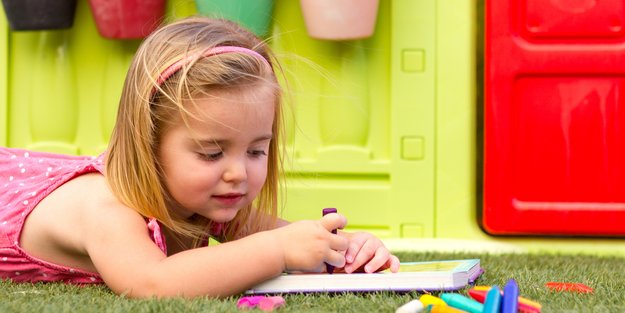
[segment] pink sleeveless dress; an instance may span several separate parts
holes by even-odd
[[[80,175],[95,172],[103,173],[103,165],[102,154],[98,157],[63,155],[0,147],[0,278],[7,279],[17,282],[62,282],[74,284],[83,284],[104,283],[99,274],[51,263],[37,258],[30,255],[20,247],[19,239],[26,217],[40,201],[61,185]],[[155,219],[148,219],[146,229],[155,244],[167,255],[166,243],[158,223]]]

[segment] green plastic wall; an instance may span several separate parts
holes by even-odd
[[[286,200],[287,205],[286,218],[317,218],[322,207],[336,207],[349,218],[349,224],[352,229],[365,229],[386,237],[418,237],[434,235],[434,129],[435,122],[434,39],[435,2],[407,1],[382,1],[374,37],[364,40],[340,42],[314,40],[307,36],[297,1],[282,1],[277,3],[273,44],[278,53],[295,54],[297,58],[286,58],[284,62],[291,77],[295,114],[289,140],[292,146]],[[409,25],[417,29],[428,30],[411,34],[397,30]]]
[[[347,216],[351,230],[365,229],[386,238],[413,238],[463,235],[478,230],[475,224],[475,19],[475,3],[470,0],[443,1],[381,0],[374,37],[368,39],[337,42],[312,39],[307,35],[298,0],[276,0],[274,10],[274,20],[269,40],[287,72],[293,119],[288,120],[287,192],[282,197],[285,204],[283,215],[286,219],[318,218],[323,207],[336,207]],[[69,30],[10,32],[4,17],[0,22],[0,118],[3,126],[0,132],[0,143],[6,146],[73,154],[98,154],[104,150],[112,128],[125,73],[139,41],[105,39],[98,35],[87,0],[80,0],[78,6],[74,26]],[[193,1],[168,1],[168,18],[173,19],[197,13]]]
[[[7,20],[3,18],[0,18],[0,145],[7,146],[8,117],[7,116],[8,109],[7,105],[8,99],[8,54],[8,27]],[[4,16],[3,8],[0,6],[0,12]]]

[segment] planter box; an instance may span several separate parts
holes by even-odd
[[[371,36],[374,32],[377,16],[379,0],[301,0],[302,11],[308,32],[310,36],[317,39],[334,40],[349,40],[366,38]]]
[[[15,31],[30,30],[38,30],[61,29],[69,28],[73,25],[77,1],[75,0],[2,0],[5,13],[9,22],[10,28]]]
[[[137,39],[144,38],[159,26],[164,16],[165,10],[165,0],[89,0],[96,25],[100,34],[105,38],[118,39]]]
[[[197,0],[195,1],[199,14],[216,18],[222,18],[234,21],[240,24],[259,36],[263,36],[268,33],[272,18],[272,13],[274,4],[274,0]]]

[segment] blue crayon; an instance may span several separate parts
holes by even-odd
[[[517,313],[518,309],[518,303],[519,289],[517,284],[514,279],[510,279],[504,287],[504,291],[502,303],[502,308],[501,313]]]
[[[502,295],[501,294],[499,286],[494,285],[488,292],[485,299],[483,312],[486,313],[500,313]]]
[[[471,313],[482,313],[484,306],[483,304],[470,298],[464,296],[456,293],[443,293],[440,298],[448,305],[461,310],[467,311]]]

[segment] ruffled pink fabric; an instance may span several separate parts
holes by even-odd
[[[40,201],[61,185],[78,176],[94,172],[104,173],[103,154],[98,157],[84,156],[71,156],[0,147],[0,278],[21,282],[48,282],[59,281],[77,284],[85,284],[104,283],[99,274],[68,267],[45,261],[30,255],[21,248],[19,241],[20,235],[26,218]],[[156,219],[148,219],[146,230],[150,232],[150,236],[157,246],[166,254],[167,250],[161,229]]]
[[[147,226],[150,231],[150,237],[152,240],[160,249],[165,255],[167,255],[167,251],[166,242],[159,223],[158,222],[155,218],[149,218]]]

